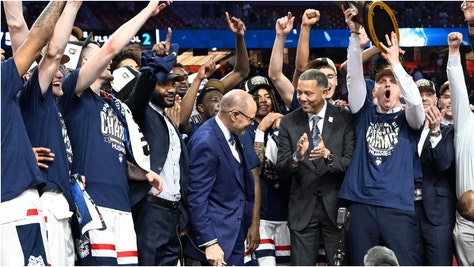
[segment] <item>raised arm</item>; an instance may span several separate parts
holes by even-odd
[[[469,100],[461,60],[459,48],[463,37],[461,33],[457,32],[453,32],[448,35],[449,55],[447,65],[447,75],[450,86],[452,109],[455,131],[457,131],[467,124],[469,116],[473,116],[469,106]]]
[[[227,22],[230,29],[235,36],[236,46],[236,54],[235,56],[236,60],[234,68],[231,72],[221,79],[221,81],[224,85],[226,90],[225,93],[231,90],[236,86],[244,79],[248,76],[250,71],[249,66],[249,61],[248,54],[244,38],[244,35],[246,28],[245,24],[239,19],[234,17],[230,18],[229,13],[225,12]]]
[[[472,51],[474,51],[474,2],[472,1],[466,1],[466,0],[461,4],[461,8],[464,14],[465,19],[468,25],[468,36],[469,38]]]
[[[410,75],[405,70],[401,64],[399,58],[400,51],[396,34],[392,30],[390,37],[387,33],[386,37],[387,43],[391,46],[387,47],[382,43],[380,44],[383,51],[382,56],[386,58],[392,70],[394,76],[400,88],[401,93],[406,103],[405,109],[407,121],[411,128],[418,129],[422,126],[425,120],[425,114],[421,97],[418,88]]]
[[[203,80],[207,78],[216,70],[220,67],[220,64],[216,64],[214,60],[216,55],[212,55],[210,59],[202,64],[188,91],[184,96],[181,103],[180,126],[182,132],[188,134],[191,130],[191,126],[189,120],[193,110],[193,107],[195,103],[198,90],[200,85]]]
[[[271,80],[282,99],[286,107],[290,107],[293,97],[295,88],[289,79],[284,75],[282,70],[283,66],[284,46],[286,38],[289,33],[293,28],[294,18],[290,12],[288,12],[287,16],[279,18],[276,22],[275,26],[276,34],[269,65],[269,69],[268,76]]]
[[[23,15],[23,10],[22,1],[3,1],[4,8],[6,21],[8,26],[8,30],[10,34],[11,42],[12,53],[15,54],[17,50],[20,46],[27,38],[29,30]]]
[[[143,51],[141,58],[142,64],[139,76],[129,97],[125,102],[129,107],[133,114],[135,120],[140,127],[144,122],[144,116],[148,103],[157,83],[163,82],[163,80],[175,64],[177,59],[177,53],[179,49],[178,44],[169,44],[169,48],[164,51],[163,46],[154,45],[153,50]],[[162,55],[167,54],[166,57]]]
[[[347,61],[347,78],[348,100],[351,112],[356,113],[362,108],[366,99],[367,93],[365,86],[364,75],[363,76],[362,56],[360,46],[361,38],[360,40],[358,29],[359,31],[361,25],[351,20],[357,13],[352,9],[343,10],[345,16],[345,20],[351,32],[349,43]]]
[[[311,28],[314,25],[320,20],[320,11],[313,9],[306,9],[302,17],[302,21],[298,43],[296,53],[295,70],[292,83],[294,88],[296,88],[298,83],[299,77],[304,71],[305,66],[308,64],[310,51],[309,43]]]
[[[22,76],[26,73],[33,62],[39,55],[41,50],[49,41],[53,33],[55,25],[60,15],[65,4],[65,1],[51,1],[42,12],[36,20],[27,36],[26,40],[22,43],[13,56],[19,75]]]
[[[360,43],[360,48],[362,51],[362,62],[365,63],[370,60],[373,56],[381,52],[380,51],[375,45],[368,47],[370,48],[365,49],[366,46],[370,41],[364,28],[362,26],[359,30],[360,33],[359,36],[361,40]],[[341,64],[340,69],[342,75],[348,74],[347,73],[347,60]]]
[[[172,2],[168,1],[159,5],[159,1],[150,1],[148,5],[139,13],[134,17],[117,29],[99,51],[89,59],[86,62],[81,68],[76,87],[76,94],[79,95],[93,83],[106,68],[114,56],[118,54],[130,41],[149,18],[156,15],[168,5]],[[91,88],[97,92],[99,88]]]
[[[39,84],[43,94],[45,94],[58,68],[65,49],[78,11],[83,1],[68,1],[57,23],[52,37],[48,45],[45,53],[39,64],[38,69]]]

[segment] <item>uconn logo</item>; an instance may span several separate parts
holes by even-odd
[[[124,137],[124,128],[122,124],[113,110],[108,104],[105,104],[100,113],[101,125],[101,132],[104,137],[104,141],[111,144],[113,148],[125,154]]]
[[[398,139],[400,128],[395,122],[391,124],[386,123],[382,123],[370,124],[366,133],[366,139],[369,153],[374,156],[390,156],[398,143]]]

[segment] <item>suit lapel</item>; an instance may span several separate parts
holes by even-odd
[[[213,119],[213,129],[218,140],[219,144],[219,145],[222,149],[222,153],[227,160],[227,161],[230,167],[231,166],[234,177],[238,182],[243,189],[244,187],[244,182],[240,176],[240,173],[239,173],[237,161],[233,155],[228,143],[223,133],[219,127],[219,126],[215,120],[215,118],[211,118]],[[236,142],[236,145],[240,143],[241,142]],[[241,157],[243,153],[241,149]],[[244,160],[242,156],[241,161],[243,161]]]
[[[327,140],[329,140],[331,135],[334,128],[334,122],[335,116],[337,112],[337,108],[328,103],[324,120],[324,124],[322,134],[323,141],[326,143]]]
[[[431,158],[431,155],[429,149],[431,145],[429,131],[427,136],[425,140],[424,141],[421,153],[420,158],[425,157],[423,158]],[[428,159],[430,160],[432,159]]]
[[[308,149],[310,151],[313,147],[311,139],[312,138],[311,133],[311,131],[309,127],[308,115],[301,108],[299,109],[298,109],[294,115],[294,120],[296,132],[299,136],[297,139],[304,133],[306,133],[310,141],[310,145]]]

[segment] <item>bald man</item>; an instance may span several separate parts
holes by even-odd
[[[210,264],[220,266],[224,263],[228,265],[244,265],[244,241],[251,222],[254,199],[254,181],[250,168],[246,162],[241,144],[236,136],[243,135],[246,129],[254,123],[257,107],[251,95],[242,90],[236,89],[223,96],[218,114],[204,123],[191,138],[188,144],[188,149],[190,157],[190,176],[188,198],[188,204],[192,228],[190,235],[192,243],[188,242],[185,251],[186,255],[206,265]]]

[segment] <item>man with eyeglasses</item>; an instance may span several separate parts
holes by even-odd
[[[184,96],[187,92],[189,89],[191,84],[190,83],[188,79],[188,74],[183,65],[179,63],[176,63],[173,67],[171,71],[171,73],[180,75],[184,77],[184,79],[175,83],[177,92],[177,94],[181,96],[179,97],[184,97]]]
[[[190,177],[188,189],[188,205],[191,223],[190,240],[185,247],[185,255],[206,265],[220,266],[224,264],[231,265],[244,265],[244,241],[251,223],[254,200],[254,182],[250,167],[243,151],[238,135],[243,135],[246,129],[254,123],[257,107],[251,95],[244,91],[236,89],[231,91],[223,96],[218,114],[204,123],[191,138],[188,144],[188,149],[190,157]]]

